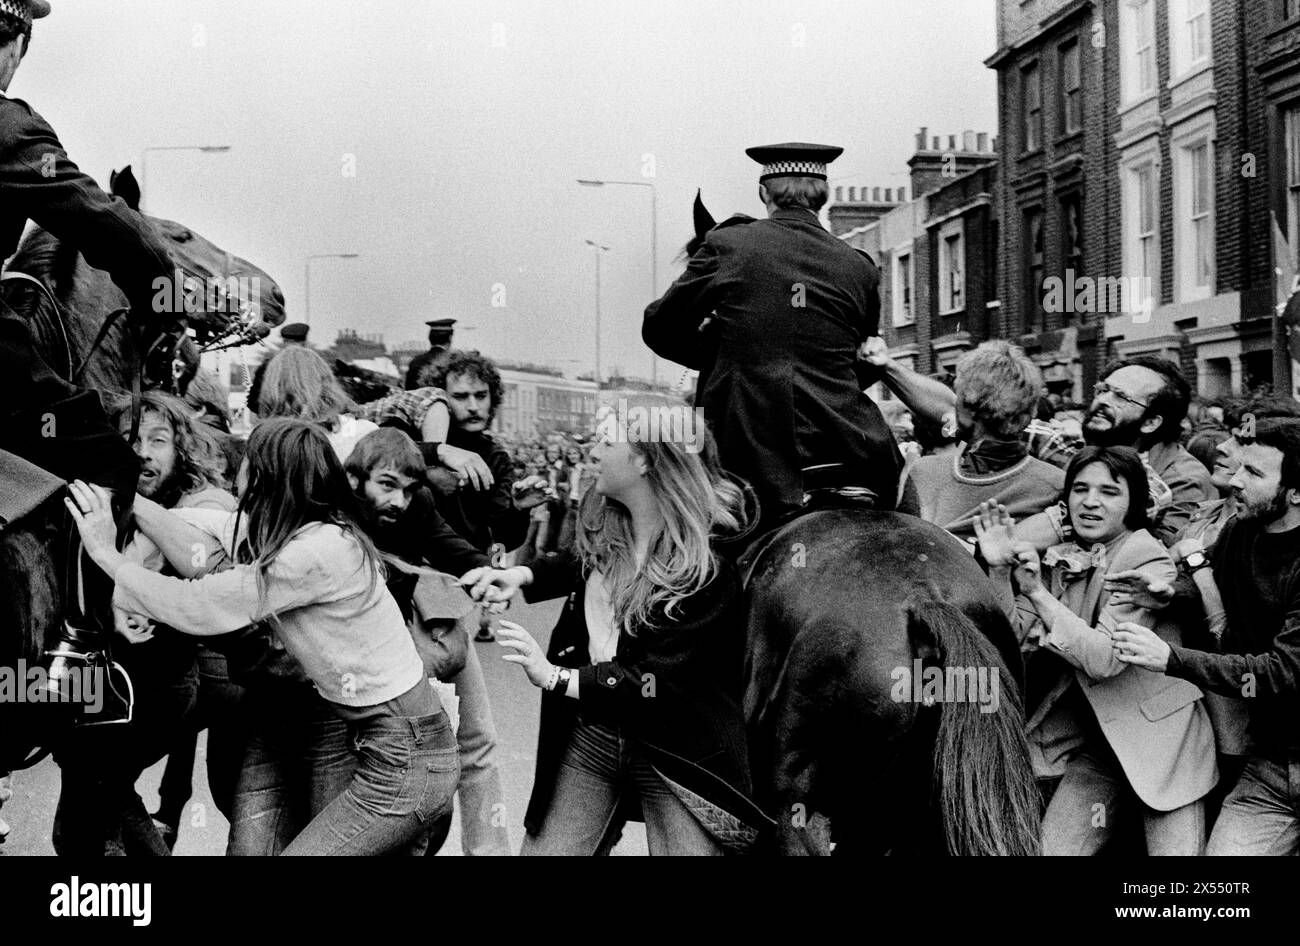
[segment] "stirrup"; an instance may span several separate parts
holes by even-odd
[[[45,692],[48,702],[72,707],[72,723],[78,728],[129,723],[133,719],[134,689],[129,675],[122,665],[111,659],[106,649],[91,644],[92,634],[65,621],[64,634],[52,649],[45,651],[43,663],[46,671]],[[92,709],[87,697],[98,693],[102,696],[97,709]]]

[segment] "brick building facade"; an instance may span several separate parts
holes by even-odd
[[[997,232],[995,200],[997,145],[987,134],[968,131],[959,136],[931,136],[925,127],[918,132],[916,150],[909,163],[913,200],[902,200],[907,189],[899,189],[895,203],[873,203],[864,209],[845,202],[840,187],[828,212],[832,231],[853,246],[870,254],[881,270],[881,332],[896,359],[922,373],[949,376],[958,357],[989,335],[989,309],[996,311]],[[881,193],[877,188],[859,188],[873,199]],[[860,224],[845,231],[847,223]]]
[[[1097,9],[1090,0],[999,0],[998,51],[985,63],[997,70],[1001,150],[997,201],[1001,245],[999,335],[1019,342],[1042,369],[1049,388],[1080,401],[1095,380],[1100,351],[1104,346],[1100,315],[1048,297],[1049,279],[1068,286],[1069,277],[1092,276],[1106,271],[1106,235],[1110,228],[1107,123],[1104,58],[1105,37]]]
[[[1286,205],[1285,184],[1277,182],[1277,152],[1284,150],[1287,107],[1300,93],[1295,76],[1297,41],[1280,38],[1295,31],[1293,3],[1270,0],[999,0],[999,50],[986,63],[998,71],[1003,183],[999,197],[1004,266],[1002,333],[1021,342],[1043,367],[1050,384],[1067,382],[1082,400],[1105,360],[1139,354],[1158,354],[1180,362],[1197,392],[1207,396],[1238,394],[1274,379],[1273,284],[1269,210]],[[1276,78],[1277,102],[1269,112],[1261,68]],[[1089,284],[1089,294],[1051,294],[1053,279],[1058,287]],[[1262,61],[1270,30],[1278,33],[1276,60]]]

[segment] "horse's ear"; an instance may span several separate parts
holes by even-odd
[[[134,176],[131,166],[127,165],[120,171],[113,171],[110,177],[110,193],[122,199],[134,210],[139,211],[141,199],[141,191],[138,183]]]
[[[701,238],[716,225],[716,221],[705,206],[702,200],[701,191],[697,188],[697,194],[694,202],[693,211],[695,233],[697,237]]]

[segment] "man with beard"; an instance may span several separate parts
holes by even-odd
[[[1147,469],[1152,500],[1150,532],[1167,545],[1172,545],[1202,503],[1215,497],[1208,470],[1178,443],[1191,392],[1177,365],[1161,357],[1139,356],[1110,365],[1095,389],[1095,396],[1083,420],[1083,435],[1087,445],[1132,447],[1140,452]],[[1031,542],[1041,551],[1066,539],[1063,504],[1017,525],[1016,537]]]
[[[1228,618],[1219,653],[1169,645],[1144,628],[1123,623],[1112,637],[1120,660],[1190,681],[1211,692],[1245,698],[1250,710],[1251,752],[1245,770],[1225,801],[1207,847],[1208,855],[1293,855],[1300,851],[1300,607],[1300,420],[1260,420],[1253,440],[1244,441],[1239,453],[1240,466],[1230,482],[1238,503],[1238,515],[1223,528],[1208,560],[1191,567],[1211,570]],[[1135,586],[1129,593],[1134,603],[1165,606],[1197,597],[1182,577],[1176,589],[1157,595]]]
[[[113,656],[130,675],[135,698],[132,722],[125,725],[76,730],[54,756],[62,769],[62,784],[52,841],[59,855],[166,854],[175,836],[175,823],[188,796],[194,756],[195,721],[187,716],[200,700],[229,685],[223,658],[168,628],[135,627],[114,642]],[[152,508],[234,511],[235,498],[221,486],[219,448],[206,428],[196,422],[182,401],[161,392],[151,390],[141,396],[140,422],[133,448],[140,465],[138,515],[147,516]],[[174,817],[165,817],[160,825],[152,823],[134,786],[141,773],[171,751],[177,755],[171,779],[162,792],[164,808],[184,788]],[[150,568],[163,569],[163,556],[147,542],[137,540],[127,551]],[[210,763],[220,771],[223,758],[237,772],[235,749],[223,755],[217,739],[210,750]],[[129,433],[131,419],[128,405],[118,419],[124,437]],[[196,654],[204,669],[202,685],[196,667]]]
[[[420,450],[406,434],[389,426],[369,433],[358,442],[344,464],[348,478],[367,517],[366,527],[379,550],[407,563],[457,575],[489,565],[489,558],[445,524],[424,484],[426,469]],[[454,684],[460,701],[457,731],[461,775],[457,790],[462,806],[462,849],[466,855],[511,855],[507,829],[500,815],[504,809],[500,775],[495,759],[497,739],[482,669],[474,647],[468,647],[465,667],[443,682]],[[387,584],[408,622],[412,619],[417,576],[390,566]],[[435,828],[427,853],[436,854],[443,841],[449,821]]]
[[[451,418],[446,445],[476,454],[485,462],[491,476],[467,479],[464,473],[454,473],[439,468],[430,472],[439,511],[450,526],[480,551],[515,549],[521,545],[528,531],[530,511],[516,503],[509,490],[514,466],[509,452],[487,432],[502,400],[503,389],[499,373],[491,361],[475,351],[451,351],[445,354],[431,371],[426,371],[421,382],[444,390]],[[490,632],[480,633],[478,640],[493,640]]]

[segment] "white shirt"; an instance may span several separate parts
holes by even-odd
[[[588,631],[588,655],[593,664],[614,660],[619,640],[619,630],[616,624],[607,586],[601,573],[593,571],[586,585],[584,600],[584,613]]]

